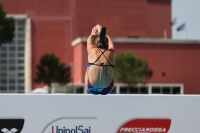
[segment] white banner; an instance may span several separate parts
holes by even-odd
[[[105,95],[107,96],[86,95],[82,94],[78,95],[51,94],[47,95],[13,95],[8,94],[4,95],[0,95],[0,133],[199,133],[200,115],[200,96],[187,95],[176,95],[178,96],[170,95]]]

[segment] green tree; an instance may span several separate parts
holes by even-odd
[[[1,2],[0,3],[0,45],[4,43],[11,42],[14,36],[14,34],[15,26],[14,28],[15,23],[14,19],[10,17],[8,17],[10,18],[6,17],[6,13],[3,9],[3,6]]]
[[[60,63],[59,58],[54,54],[44,54],[40,59],[39,64],[35,67],[37,68],[36,77],[34,80],[34,82],[38,83],[42,83],[40,82],[47,84],[49,88],[49,93],[51,93],[51,84],[55,82],[61,84],[65,84],[69,82],[70,82],[71,78],[71,68],[70,66],[65,64],[66,63]]]
[[[127,83],[130,88],[130,85],[138,83],[145,83],[145,81],[151,78],[153,74],[153,71],[149,68],[148,63],[146,60],[143,60],[139,57],[133,56],[135,55],[131,52],[127,52],[129,53],[120,53],[116,55],[115,64],[115,76],[116,80],[121,81],[119,82]]]

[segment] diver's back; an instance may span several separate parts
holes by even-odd
[[[91,84],[95,87],[103,88],[109,86],[109,85],[112,81],[114,76],[114,68],[115,55],[115,51],[111,49],[108,50],[96,48],[92,48],[94,49],[88,54],[88,62],[92,64],[88,69],[88,77]]]

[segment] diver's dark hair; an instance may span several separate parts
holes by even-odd
[[[101,32],[99,36],[95,37],[94,42],[95,45],[99,48],[107,49],[108,47],[108,38],[106,36],[106,27],[102,27]]]
[[[103,38],[99,37],[101,36],[96,36],[94,39],[94,43],[98,48],[107,49],[108,49],[108,38],[107,37]]]

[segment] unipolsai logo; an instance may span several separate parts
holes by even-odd
[[[80,126],[76,126],[73,128],[68,128],[64,126],[65,127],[53,126],[52,125],[52,129],[51,133],[91,133],[91,127],[85,127],[82,125],[78,125]]]
[[[0,133],[21,133],[21,131],[24,125],[24,119],[0,119]]]
[[[51,123],[44,129],[43,133],[92,133],[93,131],[92,125],[94,124],[94,119],[75,119],[61,118],[63,119],[59,119]]]

